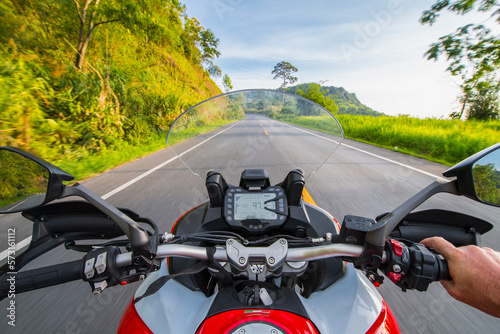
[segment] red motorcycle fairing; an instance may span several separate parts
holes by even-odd
[[[263,328],[271,330],[265,332],[280,334],[280,332],[291,334],[319,334],[313,323],[309,320],[293,313],[277,310],[263,310],[253,309],[251,310],[234,310],[215,315],[207,319],[200,327],[196,334],[218,334],[239,333],[238,331],[244,328],[246,332],[253,333],[262,332]],[[400,330],[392,312],[383,299],[383,306],[380,315],[372,326],[366,334],[400,334]],[[253,327],[260,331],[252,331]]]
[[[396,320],[392,312],[386,303],[384,299],[382,299],[382,308],[381,312],[379,316],[375,322],[366,334],[401,334],[400,330]]]
[[[139,315],[134,305],[132,300],[127,307],[121,318],[117,332],[117,334],[153,334],[153,333],[144,322]]]
[[[310,320],[289,312],[279,310],[261,309],[241,309],[239,310],[233,310],[218,314],[205,320],[196,333],[199,334],[213,334],[240,333],[242,329],[247,333],[262,333],[264,329],[266,333],[274,333],[279,334],[283,333],[294,334],[320,334]]]
[[[271,330],[275,329],[277,334],[280,330],[290,334],[314,334],[319,333],[312,322],[307,319],[289,312],[277,310],[262,310],[254,309],[252,310],[235,310],[229,311],[212,316],[204,321],[196,333],[201,334],[232,333],[243,328],[252,329],[252,326],[262,329],[266,326]],[[121,319],[117,333],[120,334],[151,334],[153,333],[139,316],[132,301],[128,306]],[[383,299],[383,306],[380,315],[372,326],[366,334],[401,334],[395,318],[392,312]]]

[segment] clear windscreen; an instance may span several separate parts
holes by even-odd
[[[204,181],[207,170],[215,170],[221,173],[228,183],[238,185],[241,173],[246,169],[265,169],[269,174],[271,184],[282,182],[290,170],[300,168],[304,173],[306,178],[319,169],[340,144],[344,137],[342,129],[336,118],[327,110],[315,103],[296,95],[270,90],[249,90],[233,92],[215,97],[196,105],[185,112],[174,121],[168,133],[167,143],[193,174],[197,175]]]

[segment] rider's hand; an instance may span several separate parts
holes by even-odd
[[[422,240],[421,243],[429,248],[433,248],[442,255],[447,260],[450,274],[453,280],[449,281],[442,280],[441,283],[451,296],[456,299],[493,316],[500,317],[500,253],[496,252],[489,248],[482,248],[471,245],[457,248],[449,242],[439,236]]]

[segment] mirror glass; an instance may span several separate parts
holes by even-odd
[[[0,213],[9,213],[21,211],[33,208],[42,204],[45,200],[48,187],[50,173],[47,169],[34,161],[18,153],[3,149],[0,152]]]
[[[472,169],[474,184],[478,198],[484,202],[497,205],[500,205],[500,150],[496,150],[482,158],[475,163]]]

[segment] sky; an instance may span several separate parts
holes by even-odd
[[[471,13],[461,16],[445,12],[433,26],[419,24],[419,19],[423,11],[429,9],[436,0],[353,0],[349,1],[333,0],[251,0],[184,0],[188,16],[197,18],[205,28],[212,30],[216,37],[220,39],[219,49],[221,56],[214,61],[231,80],[234,90],[253,88],[278,88],[282,82],[274,80],[271,72],[279,61],[288,61],[299,70],[295,74],[298,79],[297,83],[322,82],[326,86],[342,87],[355,94],[362,103],[375,110],[390,115],[403,114],[421,118],[447,118],[449,114],[459,108],[457,97],[460,93],[459,79],[445,72],[448,64],[445,60],[429,61],[424,56],[430,45],[441,37],[468,23],[490,23],[489,14]]]

